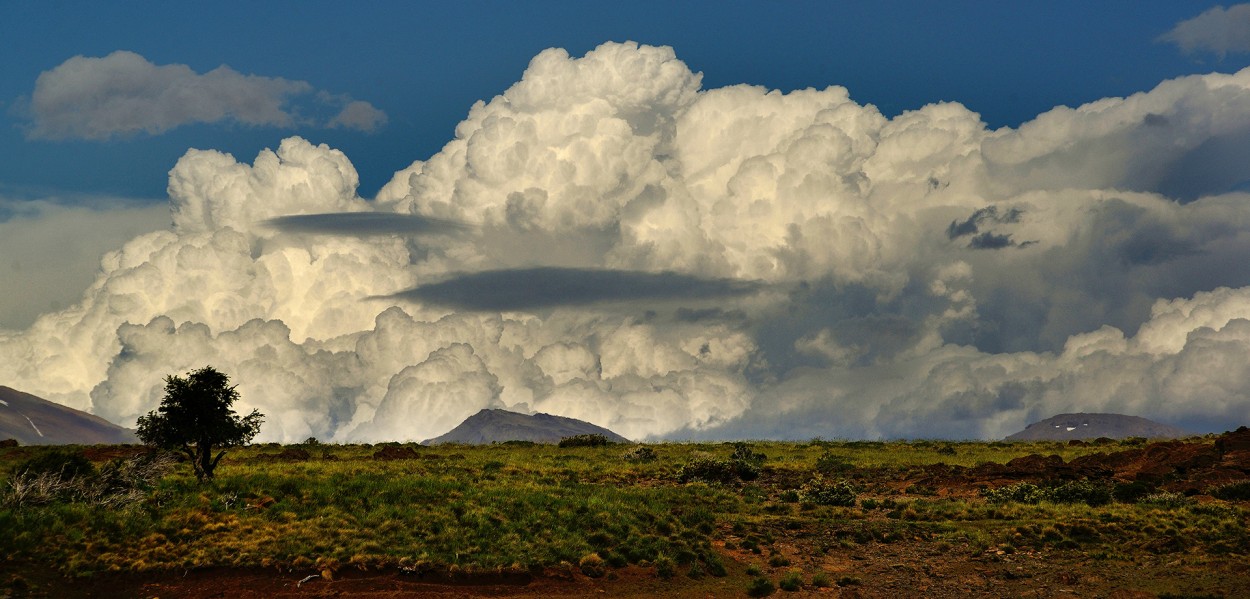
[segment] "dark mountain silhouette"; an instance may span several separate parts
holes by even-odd
[[[614,442],[628,443],[630,441],[607,429],[576,419],[540,413],[531,415],[496,409],[483,409],[444,435],[425,441],[426,445],[445,443],[480,444],[509,441],[529,441],[539,443],[557,443],[563,438],[581,434],[599,434]]]
[[[132,430],[118,426],[102,418],[0,385],[0,439],[16,439],[21,445],[108,444],[139,443]]]
[[[1175,427],[1155,422],[1142,417],[1104,413],[1076,413],[1057,415],[1029,425],[1024,430],[1006,437],[1006,441],[1030,441],[1049,440],[1062,441],[1080,439],[1143,437],[1149,439],[1170,439],[1188,437],[1191,433]]]

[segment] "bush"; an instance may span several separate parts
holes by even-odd
[[[1194,503],[1193,499],[1182,494],[1173,492],[1159,492],[1144,496],[1138,503],[1164,508],[1171,509],[1188,506]]]
[[[1084,481],[1071,481],[1046,490],[1045,499],[1052,502],[1074,504],[1083,503],[1092,507],[1096,507],[1108,504],[1112,499],[1112,487],[1106,483],[1086,480]]]
[[[703,455],[696,455],[679,469],[678,476],[680,482],[685,483],[696,480],[707,482],[732,483],[738,480],[750,480],[758,476],[758,470],[743,469],[743,462],[723,460],[705,454]]]
[[[609,445],[611,442],[603,434],[580,434],[562,438],[557,445],[562,448],[581,447],[596,447]]]
[[[634,462],[651,462],[657,459],[657,455],[652,448],[644,446],[639,446],[624,453],[622,457],[625,461]]]
[[[855,488],[847,481],[831,481],[818,477],[801,486],[800,494],[802,501],[819,505],[850,507],[856,506],[857,494]]]
[[[1134,503],[1155,491],[1157,487],[1153,484],[1145,481],[1134,481],[1125,483],[1117,483],[1112,490],[1112,495],[1115,500],[1125,503]]]
[[[813,587],[820,588],[828,588],[833,586],[833,582],[832,582],[829,574],[825,572],[821,572],[814,575],[811,583]]]
[[[1250,500],[1250,479],[1222,484],[1208,489],[1209,494],[1216,498],[1228,501],[1235,501]]]
[[[596,553],[589,553],[580,559],[578,564],[581,572],[585,575],[592,578],[598,578],[604,576],[606,572],[606,565],[604,560]]]
[[[757,577],[750,584],[747,591],[749,596],[754,597],[765,597],[771,595],[775,590],[773,583],[766,578],[762,577]]]
[[[825,475],[847,472],[854,468],[853,464],[845,457],[825,451],[815,462],[815,470]]]
[[[1023,482],[1003,487],[982,490],[981,494],[988,502],[997,504],[1011,502],[1029,504],[1036,504],[1042,500],[1044,493],[1040,487],[1031,483]]]
[[[152,487],[168,470],[174,462],[172,456],[162,453],[146,454],[123,460],[114,460],[97,471],[93,465],[80,454],[53,452],[31,460],[19,466],[8,482],[6,491],[0,498],[0,505],[15,508],[59,502],[81,502],[104,507],[116,507],[142,499]]]
[[[86,457],[79,453],[64,451],[52,451],[28,460],[16,467],[14,473],[35,476],[43,474],[50,474],[55,475],[64,480],[91,476],[95,474],[95,467]]]
[[[789,572],[781,577],[778,583],[778,585],[782,590],[790,592],[796,592],[802,589],[803,583],[802,575],[798,572]]]
[[[1113,496],[1113,489],[1107,482],[1087,481],[1072,481],[1050,487],[1040,487],[1031,483],[1023,482],[999,488],[982,490],[982,494],[990,503],[1002,503],[1011,502],[1029,504],[1036,504],[1042,501],[1071,504],[1082,503],[1095,507],[1110,503]]]
[[[750,445],[744,442],[736,442],[734,445],[734,450],[730,457],[731,461],[737,461],[759,466],[768,458],[764,453],[757,453],[752,450]]]

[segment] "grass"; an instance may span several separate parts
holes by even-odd
[[[820,555],[848,548],[920,541],[951,552],[1080,551],[1097,559],[1131,559],[1143,555],[1203,553],[1220,556],[1245,556],[1250,543],[1245,502],[1151,495],[1133,503],[1108,499],[1100,486],[1098,501],[1084,501],[1089,490],[1076,484],[1048,494],[994,492],[944,496],[931,486],[900,483],[918,468],[937,463],[970,466],[1037,453],[1071,457],[1132,446],[923,442],[887,443],[813,441],[809,443],[697,444],[650,444],[643,460],[632,446],[564,446],[515,444],[424,447],[409,445],[415,459],[377,460],[372,457],[382,446],[302,445],[312,459],[290,462],[269,458],[288,448],[266,444],[234,450],[222,463],[216,480],[200,485],[182,463],[135,500],[113,511],[74,500],[0,508],[1,552],[9,558],[52,564],[67,575],[212,567],[348,568],[494,572],[561,568],[597,578],[629,565],[649,569],[659,578],[723,576],[744,566],[726,568],[727,560],[755,560],[745,570],[753,595],[798,589],[807,575],[814,587],[831,586],[833,577],[819,568]],[[697,460],[758,465],[758,476],[718,483],[684,476],[682,468]],[[0,476],[11,478],[17,465],[53,449],[32,447],[0,450]],[[802,545],[802,559],[791,559],[778,551],[781,542]],[[837,486],[815,487],[826,475],[839,477]],[[1229,487],[1228,497],[1241,498],[1241,487]]]

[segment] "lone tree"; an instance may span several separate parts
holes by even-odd
[[[165,394],[158,409],[139,418],[137,435],[145,444],[183,452],[191,459],[195,473],[200,482],[213,478],[214,469],[225,454],[225,449],[212,458],[213,446],[229,447],[247,444],[257,435],[264,417],[256,410],[244,417],[238,416],[231,406],[239,397],[236,387],[229,385],[229,377],[210,366],[190,372],[186,378],[170,375],[165,378]]]

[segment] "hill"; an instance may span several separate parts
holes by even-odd
[[[630,441],[609,430],[581,420],[542,413],[530,415],[498,409],[483,409],[444,435],[422,442],[427,445],[446,443],[481,444],[518,440],[540,443],[557,443],[563,438],[581,434],[600,434],[615,442],[626,443]]]
[[[1024,430],[1006,437],[1005,441],[1041,441],[1046,440],[1059,441],[1102,438],[1120,439],[1132,437],[1140,437],[1150,439],[1171,439],[1184,437],[1192,434],[1184,430],[1140,417],[1119,414],[1099,413],[1074,413],[1072,414],[1060,414],[1029,425]]]
[[[22,445],[107,444],[137,443],[138,440],[133,431],[116,425],[97,416],[61,405],[5,386],[0,386],[0,439],[15,439]]]

